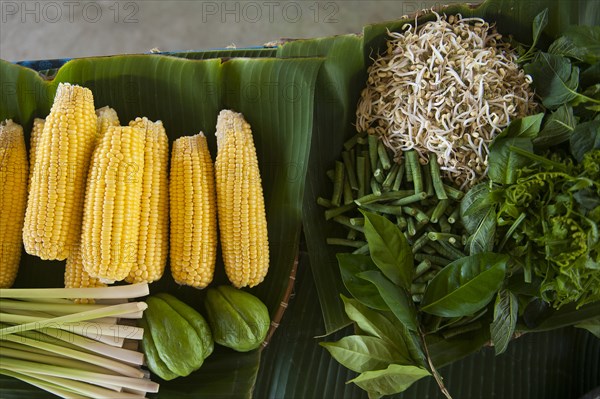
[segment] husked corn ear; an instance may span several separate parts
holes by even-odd
[[[227,275],[232,284],[238,288],[248,286],[252,287],[262,282],[267,274],[269,263],[268,235],[263,194],[259,168],[251,128],[244,118],[242,114],[227,110],[222,110],[218,117],[216,129],[218,152],[215,164],[215,172],[218,209],[218,218],[223,258]]]
[[[179,284],[189,285],[198,288],[205,288],[213,279],[216,257],[217,234],[216,227],[216,202],[214,186],[214,170],[206,139],[202,132],[197,135],[179,138],[173,144],[170,175],[170,218],[171,222],[170,239],[170,265],[173,278]]]
[[[30,137],[29,165],[29,169],[30,170],[28,187],[31,185],[31,181],[33,177],[33,172],[34,166],[36,159],[36,151],[39,144],[39,140],[43,130],[45,122],[45,120],[40,118],[35,118],[34,120],[32,129]]]
[[[127,277],[136,260],[137,254],[142,186],[142,178],[141,174],[144,169],[144,132],[134,127],[109,127],[107,131],[98,144],[93,154],[86,189],[82,232],[81,239],[84,267],[90,276],[98,278],[105,282],[119,281]]]
[[[108,106],[106,106],[96,110],[96,114],[98,119],[97,126],[97,130],[96,134],[98,141],[104,135],[110,126],[120,126],[120,122],[116,111]]]
[[[82,210],[85,188],[85,181],[95,141],[97,118],[95,113],[92,93],[89,89],[75,85],[60,83],[54,101],[36,146],[35,162],[33,167],[31,183],[27,206],[23,236],[26,251],[43,259],[53,259],[64,260],[69,254],[70,248],[78,242],[81,230]]]
[[[13,283],[17,274],[22,250],[21,233],[23,226],[27,195],[28,169],[27,151],[22,127],[11,120],[0,123],[0,288],[9,288]]]
[[[150,283],[162,278],[168,255],[168,232],[169,216],[168,201],[169,197],[168,176],[168,169],[169,147],[167,135],[161,121],[153,122],[145,118],[138,118],[128,124],[145,132],[144,165],[142,176],[143,192],[142,190],[140,224],[136,262],[133,264],[129,274],[125,280],[131,283],[138,283],[143,282]]]
[[[85,270],[83,266],[82,258],[81,245],[77,243],[71,250],[66,262],[64,277],[64,284],[65,288],[82,288],[101,287],[105,287],[106,285],[98,279],[90,276]],[[75,300],[76,303],[93,303],[95,302],[93,298],[80,298]]]

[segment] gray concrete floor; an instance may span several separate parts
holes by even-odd
[[[402,16],[439,3],[434,0],[407,1],[403,0],[362,0],[326,1],[304,0],[289,1],[265,0],[248,1],[140,0],[135,1],[121,0],[84,1],[50,0],[0,0],[0,58],[11,61],[63,58],[146,52],[156,47],[163,51],[253,46],[282,38],[306,38],[358,32],[366,24],[400,18]]]

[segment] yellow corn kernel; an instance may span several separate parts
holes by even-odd
[[[13,284],[18,271],[22,248],[21,238],[27,197],[28,165],[26,145],[22,127],[11,120],[0,123],[0,288],[9,288]]]
[[[109,127],[107,131],[98,144],[93,154],[86,189],[81,240],[84,267],[90,276],[98,278],[105,282],[119,281],[127,277],[136,259],[137,254],[142,188],[142,178],[141,173],[144,169],[144,132],[134,127]]]
[[[269,263],[268,235],[263,193],[257,157],[250,125],[246,122],[242,114],[223,109],[218,116],[216,132],[218,150],[215,166],[215,171],[219,225],[223,258],[226,273],[232,284],[239,288],[247,286],[252,287],[262,282],[267,274]]]
[[[216,257],[217,234],[216,225],[216,202],[214,186],[214,170],[206,139],[202,132],[194,136],[181,137],[173,143],[170,174],[170,219],[171,223],[170,238],[170,264],[172,276],[177,283],[200,288],[206,287],[213,279]]]
[[[33,124],[30,137],[29,165],[29,171],[31,172],[29,175],[29,181],[28,186],[31,186],[31,181],[33,177],[33,172],[34,166],[36,159],[36,150],[38,146],[40,137],[44,128],[45,120],[40,118],[35,118]]]
[[[120,126],[120,122],[116,111],[108,106],[106,106],[96,110],[96,114],[98,119],[97,125],[97,129],[96,136],[99,141],[106,132],[110,126]]]
[[[143,191],[141,201],[140,226],[138,244],[137,257],[128,276],[125,280],[130,283],[151,282],[158,280],[162,277],[166,265],[168,254],[168,234],[169,216],[168,201],[169,197],[168,176],[169,145],[167,135],[161,121],[153,122],[145,118],[137,118],[129,123],[130,126],[136,127],[145,132],[144,165],[142,176]]]
[[[57,89],[55,99],[36,147],[35,160],[23,231],[23,241],[27,252],[43,259],[51,259],[64,260],[68,256],[70,248],[79,241],[86,178],[95,141],[97,118],[94,110],[93,95],[89,89],[75,85],[60,83]]]
[[[67,258],[64,276],[64,284],[65,288],[82,288],[101,287],[105,287],[106,285],[98,279],[90,276],[85,270],[83,266],[81,248],[80,244],[76,244],[71,250],[68,258]],[[76,303],[93,303],[95,302],[93,298],[80,298],[75,300]]]

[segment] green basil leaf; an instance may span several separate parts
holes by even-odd
[[[483,182],[475,185],[468,191],[461,201],[460,208],[461,221],[469,234],[473,234],[481,222],[485,214],[485,213],[492,203],[491,201],[490,190],[489,186],[487,182]]]
[[[490,332],[491,340],[494,345],[495,354],[498,355],[502,353],[506,350],[515,330],[518,316],[518,301],[516,296],[508,290],[505,289],[498,292],[494,309],[494,318],[490,326]]]
[[[584,50],[576,46],[570,38],[563,36],[561,36],[550,45],[548,49],[548,53],[556,55],[568,57],[573,58],[582,62],[586,54]]]
[[[600,61],[600,27],[598,26],[572,25],[564,32],[564,36],[571,40],[573,44],[582,50],[584,54],[583,60],[587,63],[590,64]]]
[[[510,150],[510,146],[518,147],[533,153],[533,145],[530,138],[513,137],[511,138],[503,138],[495,141],[494,147],[490,149],[489,162],[489,170],[488,174],[490,179],[495,182],[505,184],[511,184],[516,181],[517,171],[533,162],[529,159]]]
[[[364,390],[380,395],[390,395],[404,391],[408,388],[415,382],[422,378],[431,375],[426,369],[420,367],[392,364],[383,370],[377,370],[364,372],[357,377],[349,381],[354,383]]]
[[[343,284],[351,295],[361,303],[371,308],[381,310],[390,310],[384,301],[375,285],[361,278],[357,277],[359,273],[371,270],[376,271],[378,270],[376,266],[369,255],[364,255],[345,253],[338,253],[337,257]]]
[[[357,300],[341,296],[345,306],[345,311],[349,318],[356,323],[358,327],[364,334],[373,336],[381,339],[393,346],[403,355],[408,358],[411,358],[413,362],[421,365],[425,364],[424,354],[420,346],[418,339],[415,334],[410,332],[403,324],[398,321],[392,313],[375,311],[363,305]]]
[[[393,363],[402,363],[407,364],[411,361],[405,357],[384,341],[375,337],[356,335],[347,336],[336,342],[320,342],[319,344],[329,351],[333,358],[345,367],[356,372],[363,372],[376,369],[382,369]]]
[[[573,107],[567,104],[563,104],[547,118],[543,128],[538,135],[533,141],[534,145],[544,147],[556,145],[568,140],[573,132],[577,124],[577,122],[573,114]]]
[[[434,315],[446,317],[454,317],[470,315],[487,305],[501,286],[505,276],[508,260],[508,255],[492,253],[481,253],[459,259],[444,267],[434,278],[427,287],[421,303],[421,310]]]
[[[485,213],[479,225],[472,235],[469,238],[469,254],[472,255],[480,253],[492,251],[494,244],[496,225],[496,213],[493,207],[489,207]]]
[[[548,7],[536,15],[532,23],[533,42],[531,47],[535,47],[543,30],[547,26],[548,22]]]
[[[412,331],[418,331],[417,313],[413,303],[406,290],[399,288],[393,284],[379,271],[365,271],[356,276],[374,284],[377,288],[381,296],[389,308],[398,319],[407,328]]]
[[[495,137],[494,142],[490,145],[490,149],[494,147],[496,141],[502,138],[516,137],[531,138],[535,138],[540,131],[542,121],[545,114],[543,113],[536,114],[513,120],[506,128]]]
[[[369,246],[369,250],[373,261],[382,272],[389,279],[395,284],[409,290],[414,274],[414,268],[412,252],[408,243],[404,235],[399,228],[385,217],[368,212],[362,211],[365,217],[364,231]]]
[[[600,148],[600,120],[595,120],[578,124],[572,134],[570,140],[571,153],[578,162],[581,162],[585,153],[594,149]]]
[[[543,105],[548,108],[553,109],[572,100],[578,96],[577,90],[579,78],[579,67],[573,67],[569,59],[561,56],[540,52],[534,61],[524,67],[525,72],[531,75],[533,79],[533,86],[537,94],[542,100]]]
[[[598,319],[594,319],[583,322],[575,325],[576,329],[577,328],[585,329],[594,335],[598,338],[600,338],[600,318],[596,318]]]

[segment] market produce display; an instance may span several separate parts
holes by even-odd
[[[327,238],[327,243],[338,248],[353,247],[352,253],[342,252],[337,255],[342,280],[352,299],[342,295],[347,316],[356,324],[356,334],[322,344],[339,363],[359,374],[351,381],[375,397],[402,392],[422,377],[433,376],[445,397],[452,397],[437,370],[435,344],[473,331],[484,337],[480,345],[493,344],[496,354],[504,353],[512,339],[536,327],[535,318],[548,307],[560,308],[573,303],[576,309],[600,299],[598,288],[600,185],[599,181],[600,137],[598,87],[578,80],[579,70],[599,58],[584,43],[595,27],[573,27],[550,45],[547,53],[534,47],[547,21],[547,9],[534,19],[534,43],[528,48],[502,41],[497,33],[488,34],[489,24],[481,19],[437,15],[435,21],[403,26],[402,32],[389,32],[386,54],[374,60],[357,109],[357,134],[345,142],[341,160],[327,173],[333,182],[331,200],[319,196],[316,202],[327,208],[325,218],[348,228],[347,238]],[[593,323],[581,326],[598,335]]]
[[[598,27],[557,23],[555,3],[527,8],[512,0],[487,0],[481,7],[458,5],[423,11],[410,18],[367,26],[362,34],[288,42],[272,49],[212,51],[174,55],[139,55],[72,60],[59,69],[38,73],[0,60],[3,79],[27,90],[8,91],[0,100],[0,218],[3,234],[15,233],[15,242],[3,236],[0,275],[0,381],[2,397],[47,397],[46,393],[20,385],[19,380],[61,397],[296,397],[379,397],[410,390],[403,395],[461,397],[479,383],[479,394],[545,397],[532,381],[525,390],[516,379],[509,389],[488,383],[502,359],[511,358],[535,332],[575,326],[599,337],[600,175]],[[572,329],[557,331],[562,347],[538,351],[516,368],[514,374],[536,361],[536,371],[563,370],[567,366],[541,360],[570,347]],[[458,360],[476,351],[485,356],[505,353],[483,373],[472,367],[469,384],[457,384]],[[578,393],[598,382],[589,344],[577,360]],[[568,21],[595,21],[588,13]],[[302,220],[307,250],[300,242]],[[519,24],[533,26],[528,37]],[[296,270],[303,281],[294,289]],[[565,381],[557,377],[547,388]]]

